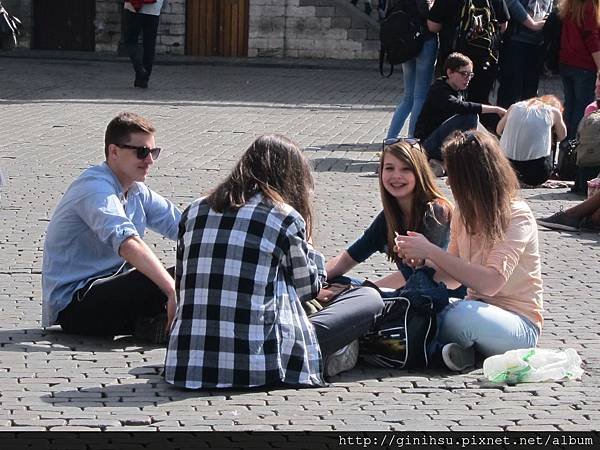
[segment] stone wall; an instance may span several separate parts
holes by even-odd
[[[379,42],[378,37],[378,24],[349,2],[349,0],[250,0],[249,51],[249,56],[267,56],[352,59],[374,59],[378,57]]]
[[[379,55],[378,26],[374,19],[367,16],[347,0],[249,0],[249,57],[261,56],[351,59],[376,59]],[[185,51],[186,0],[165,0],[160,22],[157,43],[157,54],[183,55]],[[122,2],[114,0],[96,0],[95,29],[95,51],[117,52],[121,38],[121,24]],[[19,40],[19,47],[29,48],[31,44],[32,16],[33,0],[3,0],[4,7],[23,21],[25,33]]]

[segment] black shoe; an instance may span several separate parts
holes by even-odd
[[[166,329],[167,319],[167,314],[160,314],[152,317],[141,317],[137,319],[134,333],[134,337],[141,340],[150,342],[154,344],[167,344],[169,336]]]
[[[144,89],[148,88],[148,78],[140,78],[136,77],[134,83],[134,87],[140,88],[144,88]]]

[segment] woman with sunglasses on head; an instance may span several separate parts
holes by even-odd
[[[384,147],[380,160],[379,171],[379,186],[383,209],[377,216],[361,237],[348,248],[327,263],[326,268],[330,280],[343,275],[376,252],[383,252],[398,266],[398,271],[376,281],[376,285],[383,288],[399,289],[404,286],[406,280],[422,262],[419,258],[413,260],[402,258],[393,251],[394,245],[395,233],[405,234],[407,230],[419,230],[433,242],[443,248],[447,245],[451,215],[451,205],[438,188],[427,162],[427,158],[421,146],[413,139],[402,139]]]
[[[323,386],[323,374],[327,377],[351,368],[356,362],[358,351],[356,340],[366,333],[383,308],[382,300],[374,289],[363,287],[341,295],[322,310],[308,318],[301,303],[315,298],[326,276],[323,256],[312,247],[311,240],[314,214],[312,207],[313,180],[309,162],[294,142],[281,135],[266,135],[258,138],[244,153],[228,177],[207,196],[194,201],[183,213],[179,231],[175,274],[178,305],[167,351],[165,374],[166,382],[187,388],[249,387],[281,384]]]
[[[420,139],[427,153],[432,169],[436,176],[442,176],[444,172],[441,162],[441,147],[444,140],[454,131],[476,128],[479,123],[479,114],[486,113],[493,113],[502,117],[506,111],[501,107],[466,101],[466,93],[470,82],[474,76],[472,60],[459,52],[449,54],[444,64],[445,76],[436,80],[430,88],[426,99],[416,124],[414,136]]]
[[[535,347],[542,327],[542,281],[536,222],[527,203],[518,198],[519,184],[511,165],[503,153],[496,138],[489,133],[473,131],[455,133],[444,145],[443,153],[448,179],[457,207],[452,221],[450,243],[446,251],[433,244],[421,233],[409,231],[406,236],[400,236],[396,240],[399,255],[404,258],[424,258],[436,271],[436,278],[450,286],[460,283],[468,287],[466,299],[453,302],[440,314],[438,341],[442,346],[443,361],[450,370],[459,371],[473,365],[475,350],[487,357],[513,349]]]

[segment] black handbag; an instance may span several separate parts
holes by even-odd
[[[429,363],[427,348],[435,335],[437,329],[434,302],[431,297],[417,294],[393,298],[384,298],[384,309],[373,330],[361,339],[361,358],[367,363],[381,367],[405,369],[419,369],[426,368]]]
[[[558,156],[555,171],[556,177],[561,180],[573,181],[576,179],[577,171],[577,151],[578,141],[574,139],[572,140],[564,141],[559,145]]]

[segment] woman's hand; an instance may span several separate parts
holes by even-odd
[[[428,241],[426,237],[419,233],[408,231],[406,236],[398,235],[396,236],[395,241],[397,249],[397,253],[405,262],[412,260],[413,264],[420,261],[417,260],[424,260],[428,258],[431,250],[435,245]]]

